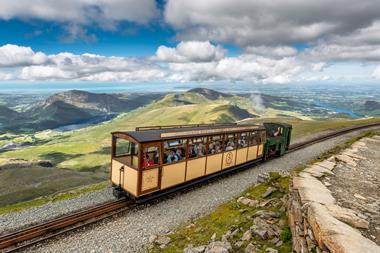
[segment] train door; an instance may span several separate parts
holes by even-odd
[[[161,151],[161,146],[159,142],[157,143],[153,143],[145,144],[143,147],[141,171],[141,178],[140,193],[142,194],[153,191],[159,189],[159,176],[162,162]]]

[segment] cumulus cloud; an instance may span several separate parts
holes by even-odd
[[[13,79],[13,75],[10,73],[0,72],[0,80],[4,81]]]
[[[248,81],[266,83],[289,83],[302,69],[301,65],[297,62],[295,58],[290,57],[281,59],[275,59],[254,55],[249,55],[248,54],[235,57],[227,57],[218,61],[203,63],[198,63],[194,62],[188,63],[169,63],[169,69],[177,74],[177,81],[187,82],[188,81],[196,81],[211,80],[215,81],[219,80],[240,81]]]
[[[222,59],[225,55],[226,51],[223,47],[219,45],[215,46],[208,41],[188,41],[184,42],[182,41],[174,48],[164,46],[160,46],[156,51],[156,55],[153,59],[161,61],[170,62],[206,62],[218,60]]]
[[[380,65],[376,67],[372,74],[372,77],[375,79],[380,80]]]
[[[235,57],[225,57],[225,50],[206,41],[206,42],[181,42],[174,48],[168,48],[171,54],[162,54],[162,46],[157,51],[156,56],[147,59],[127,57],[105,56],[87,53],[79,55],[66,52],[57,54],[47,55],[41,52],[34,52],[31,48],[12,45],[1,46],[7,57],[1,57],[1,64],[11,71],[12,75],[0,75],[0,79],[47,80],[111,81],[130,82],[160,81],[167,82],[210,81],[224,80],[233,81],[248,81],[266,83],[284,83],[292,81],[302,70],[302,64],[294,57],[269,57],[246,53]]]
[[[112,28],[115,22],[124,21],[129,21],[143,24],[147,23],[157,15],[158,11],[154,0],[68,0],[62,1],[40,0],[20,0],[16,1],[12,0],[2,0],[0,3],[0,18],[7,20],[14,18],[31,19],[38,19],[50,21],[67,22],[71,23],[86,24],[94,22],[105,28]]]
[[[273,57],[280,57],[280,58],[284,57],[288,57],[295,56],[297,55],[297,51],[298,50],[293,47],[285,46],[269,47],[271,46],[250,46],[246,48],[246,52],[258,55]]]
[[[43,64],[47,61],[47,57],[44,53],[40,52],[34,52],[30,47],[26,47],[9,44],[0,47],[0,66],[3,67],[9,67],[22,65],[26,65]]]
[[[336,0],[333,4],[328,0],[313,1],[297,0],[291,0],[285,1],[281,0],[265,1],[238,0],[234,1],[226,0],[211,0],[207,1],[201,0],[168,0],[165,9],[165,20],[173,27],[178,30],[178,38],[183,39],[194,39],[233,43],[242,46],[270,44],[283,45],[304,42],[314,42],[319,39],[323,39],[335,35],[344,35],[368,27],[373,23],[380,19],[380,1],[372,0],[357,1],[353,0]],[[340,7],[335,9],[332,5]]]

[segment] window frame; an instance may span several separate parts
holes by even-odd
[[[208,149],[207,145],[208,139],[207,137],[209,136],[199,136],[201,137],[197,137],[187,138],[187,149],[186,156],[187,160],[191,160],[200,158],[208,156],[207,155]],[[204,154],[201,156],[190,157],[189,155],[190,147],[198,144],[202,144],[204,147]],[[200,142],[193,142],[191,141],[195,139],[202,139],[202,141]]]
[[[184,138],[180,139],[166,140],[162,142],[163,144],[162,161],[162,166],[166,166],[168,165],[175,164],[183,162],[186,162],[187,158],[188,142],[188,138]],[[164,144],[172,141],[176,141],[176,140],[180,141],[181,139],[182,143],[182,145],[181,146],[177,145],[173,148],[175,148],[179,147],[184,148],[184,155],[183,155],[181,160],[175,161],[170,162],[172,163],[167,163],[165,158],[165,154],[166,150],[168,150],[172,149],[169,145],[167,149]],[[183,142],[184,140],[185,142],[184,144]]]

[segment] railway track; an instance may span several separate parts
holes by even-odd
[[[0,236],[0,252],[13,252],[28,247],[43,241],[90,224],[94,223],[122,212],[131,207],[134,203],[126,199],[122,199],[109,202],[93,207],[57,218],[13,232]],[[313,144],[327,140],[347,133],[372,127],[380,126],[380,123],[374,123],[347,128],[321,136],[302,142],[290,145],[288,153],[307,147]]]

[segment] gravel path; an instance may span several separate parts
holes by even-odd
[[[61,201],[51,202],[43,206],[33,207],[20,212],[15,212],[0,216],[0,234],[2,232],[14,230],[29,225],[43,221],[82,209],[93,206],[97,204],[103,203],[114,199],[111,188],[108,188],[88,193],[82,195],[74,198]]]
[[[143,246],[147,244],[149,235],[167,232],[184,222],[209,212],[222,203],[236,196],[245,189],[256,183],[258,175],[262,172],[290,170],[298,165],[304,164],[325,151],[351,138],[362,131],[357,131],[312,146],[295,152],[234,175],[232,175],[202,186],[189,192],[180,194],[154,203],[142,205],[131,209],[112,218],[99,223],[56,238],[47,242],[34,246],[26,250],[26,252],[144,252]]]

